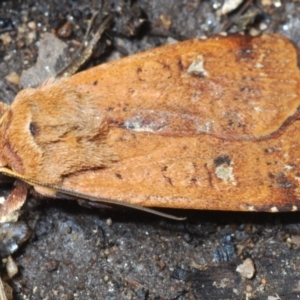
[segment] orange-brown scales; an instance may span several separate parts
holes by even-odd
[[[141,206],[213,210],[250,211],[295,211],[300,209],[300,125],[299,116],[300,94],[300,81],[296,47],[285,38],[277,35],[267,35],[260,37],[238,36],[216,37],[205,40],[194,39],[162,47],[98,66],[65,79],[48,81],[37,89],[28,89],[20,92],[11,106],[1,119],[0,143],[0,164],[34,181],[51,184],[101,198],[115,199]],[[56,191],[33,184],[36,191],[42,194],[55,196]]]

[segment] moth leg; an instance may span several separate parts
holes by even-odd
[[[81,199],[76,198],[76,197],[65,194],[58,191],[57,191],[55,195],[56,198],[58,198],[66,200],[76,200],[79,205],[86,208],[93,209],[91,208],[104,209],[111,209],[113,208],[112,205],[99,202],[95,202]]]
[[[87,208],[88,208],[92,209],[90,208],[105,209],[113,209],[113,207],[111,205],[102,203],[89,201],[78,199],[77,202],[80,206]]]
[[[85,37],[84,39],[83,46],[87,44],[87,46],[83,49],[81,48],[78,52],[76,56],[77,56],[70,64],[58,72],[56,77],[59,78],[64,77],[68,77],[76,73],[83,64],[90,58],[93,53],[95,47],[98,42],[101,38],[103,34],[103,33],[108,27],[112,21],[113,17],[111,16],[107,16],[102,22],[95,33],[92,37],[90,41],[88,41],[88,37],[90,34],[92,25],[93,25],[98,14],[99,13],[95,13],[90,22],[90,24]]]
[[[40,195],[45,196],[43,197],[57,198],[57,193],[55,189],[51,189],[51,188],[38,185],[34,185],[33,187],[35,192]]]
[[[0,205],[0,223],[10,222],[15,221],[17,221],[19,214],[19,210],[23,205],[27,198],[28,192],[28,187],[22,183],[17,181],[16,185],[7,198]]]

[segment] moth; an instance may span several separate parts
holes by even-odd
[[[37,88],[21,90],[9,109],[3,108],[0,124],[0,173],[22,180],[31,186],[37,194],[49,197],[76,197],[98,202],[106,202],[141,208],[153,207],[187,209],[273,212],[286,211],[297,211],[300,207],[300,145],[299,132],[300,82],[296,48],[290,41],[280,35],[264,35],[260,37],[240,36],[218,36],[204,40],[195,39],[164,46],[101,65],[66,78],[57,80],[49,80]],[[13,197],[9,197],[0,209],[0,217],[20,208],[26,198],[26,187],[17,184]]]

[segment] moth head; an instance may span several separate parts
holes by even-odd
[[[33,165],[33,160],[35,160],[33,156],[37,149],[32,149],[24,128],[25,127],[30,115],[26,106],[22,105],[14,110],[13,105],[8,109],[7,109],[3,115],[0,120],[0,167],[7,167],[23,175],[25,167],[28,168],[26,161],[24,161],[24,157],[30,152],[31,156],[29,155],[31,163],[29,164]],[[24,150],[28,148],[28,151]]]
[[[64,176],[84,170],[107,167],[118,159],[106,144],[106,138],[109,128],[104,114],[99,111],[89,95],[85,95],[65,85],[62,80],[55,83],[47,84],[37,89],[28,89],[20,92],[8,111],[4,114],[1,120],[0,147],[0,164],[10,168],[25,177],[48,183],[59,184]]]

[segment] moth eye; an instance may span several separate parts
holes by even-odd
[[[29,128],[30,132],[33,137],[37,135],[39,131],[39,129],[36,123],[35,122],[31,122],[29,126]]]

